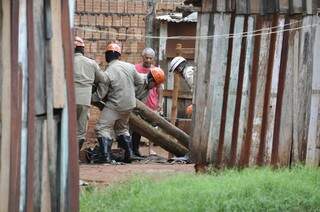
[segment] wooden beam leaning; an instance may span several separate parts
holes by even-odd
[[[187,148],[180,144],[176,142],[173,138],[166,134],[158,130],[152,126],[147,122],[138,116],[132,113],[131,113],[129,121],[130,127],[133,130],[137,132],[141,135],[151,140],[155,143],[157,144],[164,149],[177,156],[183,156],[190,151]]]
[[[136,102],[136,110],[138,110],[141,115],[148,120],[151,121],[156,124],[160,127],[167,133],[175,138],[183,145],[188,148],[190,139],[190,136],[180,129],[174,125],[169,122],[165,119],[150,109],[143,103],[137,99]]]

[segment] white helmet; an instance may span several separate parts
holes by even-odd
[[[186,59],[180,56],[176,56],[178,57],[173,58],[169,65],[169,72],[171,72],[175,70],[182,62],[186,61]]]

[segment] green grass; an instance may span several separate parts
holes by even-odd
[[[128,212],[135,211],[193,211],[303,211],[320,211],[320,168],[313,168],[298,167],[291,169],[282,169],[274,171],[270,169],[246,169],[241,171],[229,170],[216,174],[201,175],[185,174],[181,174],[159,180],[155,180],[147,177],[136,177],[129,182],[115,185],[104,188],[99,188],[91,187],[81,192],[80,203],[81,211],[87,211],[91,212],[102,211],[124,211]]]

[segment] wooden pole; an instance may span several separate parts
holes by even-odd
[[[143,103],[137,99],[136,104],[136,109],[134,110],[138,110],[138,113],[144,118],[150,122],[157,124],[157,126],[161,127],[166,133],[172,136],[178,140],[181,144],[188,148],[190,139],[190,136],[186,133],[174,125],[173,125],[164,118],[159,115],[150,109]]]
[[[172,94],[172,100],[171,117],[171,122],[174,126],[176,121],[177,115],[177,111],[178,99],[178,95],[180,87],[180,74],[176,72],[174,74],[174,86]],[[182,54],[182,44],[177,44],[176,46],[176,50],[177,56],[181,56]]]
[[[129,121],[130,127],[133,131],[137,132],[148,139],[157,144],[164,149],[169,152],[177,156],[183,156],[190,151],[187,148],[175,141],[175,139],[163,132],[150,125],[150,124],[137,115],[133,113],[131,113]]]

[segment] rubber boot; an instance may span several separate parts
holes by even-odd
[[[134,160],[141,160],[142,158],[135,155],[134,154],[132,148],[132,144],[131,137],[126,135],[121,135],[119,136],[118,137],[118,141],[120,142],[120,146],[125,150],[125,153],[124,162],[129,163],[130,163]]]
[[[98,138],[100,152],[103,158],[102,161],[103,162],[109,163],[112,162],[111,149],[112,143],[112,139],[107,138],[103,137],[98,137],[97,140]]]
[[[132,135],[132,147],[134,148],[132,148],[134,155],[139,156],[137,157],[142,157],[139,151],[140,142],[141,138],[141,135],[135,132],[133,132]]]

